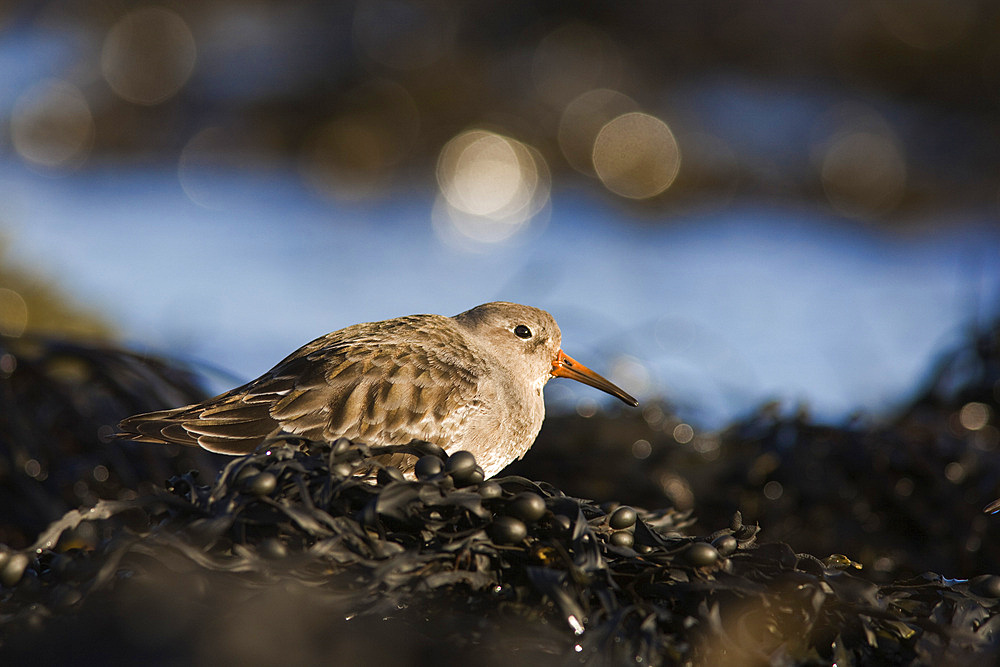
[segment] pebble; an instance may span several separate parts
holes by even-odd
[[[438,457],[431,455],[427,455],[420,458],[416,463],[414,468],[414,472],[417,478],[421,480],[425,480],[430,479],[442,473],[444,469],[444,462]]]
[[[534,522],[539,520],[544,514],[546,510],[545,502],[539,495],[532,492],[522,492],[513,497],[507,504],[506,509],[507,514],[527,522]]]
[[[285,544],[276,538],[267,538],[258,545],[258,553],[262,556],[269,559],[275,560],[283,558],[288,555],[288,550]]]
[[[485,481],[479,485],[478,490],[479,495],[485,499],[489,499],[500,498],[503,493],[502,487],[497,483],[493,481]]]
[[[715,547],[706,542],[699,541],[691,543],[683,553],[684,559],[690,564],[696,567],[706,567],[714,564],[719,558],[719,553]]]
[[[272,472],[263,472],[248,479],[246,483],[246,489],[252,494],[258,497],[268,495],[274,491],[277,485],[277,478]]]
[[[480,466],[476,465],[471,469],[456,472],[451,475],[454,482],[457,487],[462,487],[476,485],[482,483],[485,479],[485,472]]]
[[[554,514],[551,521],[551,526],[554,532],[558,535],[566,535],[570,533],[573,527],[572,520],[567,516],[559,514]]]
[[[637,514],[635,510],[628,506],[620,506],[612,513],[609,519],[609,523],[610,527],[617,530],[629,528],[635,525],[637,518]]]
[[[489,529],[490,535],[494,541],[503,544],[512,544],[519,543],[527,537],[527,527],[523,521],[511,516],[498,516],[494,520]]]
[[[634,543],[634,537],[632,533],[626,530],[619,530],[612,533],[609,539],[611,544],[617,547],[632,547]]]
[[[722,557],[726,557],[735,552],[738,547],[738,541],[732,534],[725,534],[717,537],[712,543]]]
[[[331,449],[331,453],[335,456],[339,456],[350,450],[353,446],[352,441],[344,437],[342,437],[335,440]]]
[[[475,469],[476,465],[476,461],[474,455],[468,451],[460,450],[450,455],[445,463],[444,469],[446,473],[453,476],[457,473],[464,473]]]
[[[30,560],[27,554],[21,553],[11,553],[7,558],[0,571],[0,582],[5,586],[12,587],[20,581]]]
[[[969,581],[969,589],[974,593],[981,596],[995,599],[1000,597],[1000,576],[988,574],[975,577]]]

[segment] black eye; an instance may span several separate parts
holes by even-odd
[[[523,339],[527,339],[531,337],[532,333],[530,329],[526,326],[522,324],[523,325],[517,325],[513,330],[516,336]]]

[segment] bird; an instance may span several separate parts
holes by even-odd
[[[541,309],[509,302],[490,302],[452,316],[421,314],[347,326],[303,345],[257,379],[200,403],[131,416],[120,422],[118,437],[139,442],[198,446],[212,452],[235,455],[252,453],[263,443],[282,437],[331,442],[341,437],[373,446],[410,444],[415,440],[437,444],[450,455],[461,449],[472,453],[487,479],[527,452],[538,436],[544,417],[543,387],[553,377],[570,378],[606,392],[634,408],[639,402],[619,387],[566,354],[561,347],[561,332],[552,315]],[[409,456],[403,471],[412,473],[414,458]]]

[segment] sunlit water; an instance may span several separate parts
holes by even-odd
[[[217,174],[203,181],[215,209],[195,204],[174,170],[92,169],[56,179],[43,177],[11,164],[0,171],[3,234],[8,237],[7,261],[52,280],[74,299],[102,311],[134,348],[201,361],[248,380],[308,340],[348,324],[419,312],[453,314],[480,303],[501,298],[548,308],[562,325],[565,351],[615,380],[641,399],[665,397],[696,423],[715,427],[767,400],[780,399],[792,410],[802,401],[821,420],[839,420],[857,409],[878,415],[899,404],[915,391],[939,353],[959,344],[972,324],[986,322],[1000,311],[1000,233],[972,216],[899,239],[835,220],[819,210],[737,203],[717,213],[637,221],[586,192],[555,191],[548,211],[503,244],[453,244],[433,225],[433,193],[418,194],[369,205],[339,206],[310,193],[292,173]],[[550,400],[562,406],[598,396],[595,390],[557,379],[547,389]]]

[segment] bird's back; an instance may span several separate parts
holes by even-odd
[[[355,325],[316,339],[297,350],[262,376],[242,386],[198,404],[130,417],[119,424],[126,437],[143,442],[169,442],[200,447],[222,453],[236,454],[251,452],[268,436],[283,434],[324,441],[343,436],[374,445],[405,444],[414,439],[432,441],[448,450],[469,415],[476,414],[486,360],[469,345],[461,328],[451,318],[435,315],[416,315],[378,322]]]

